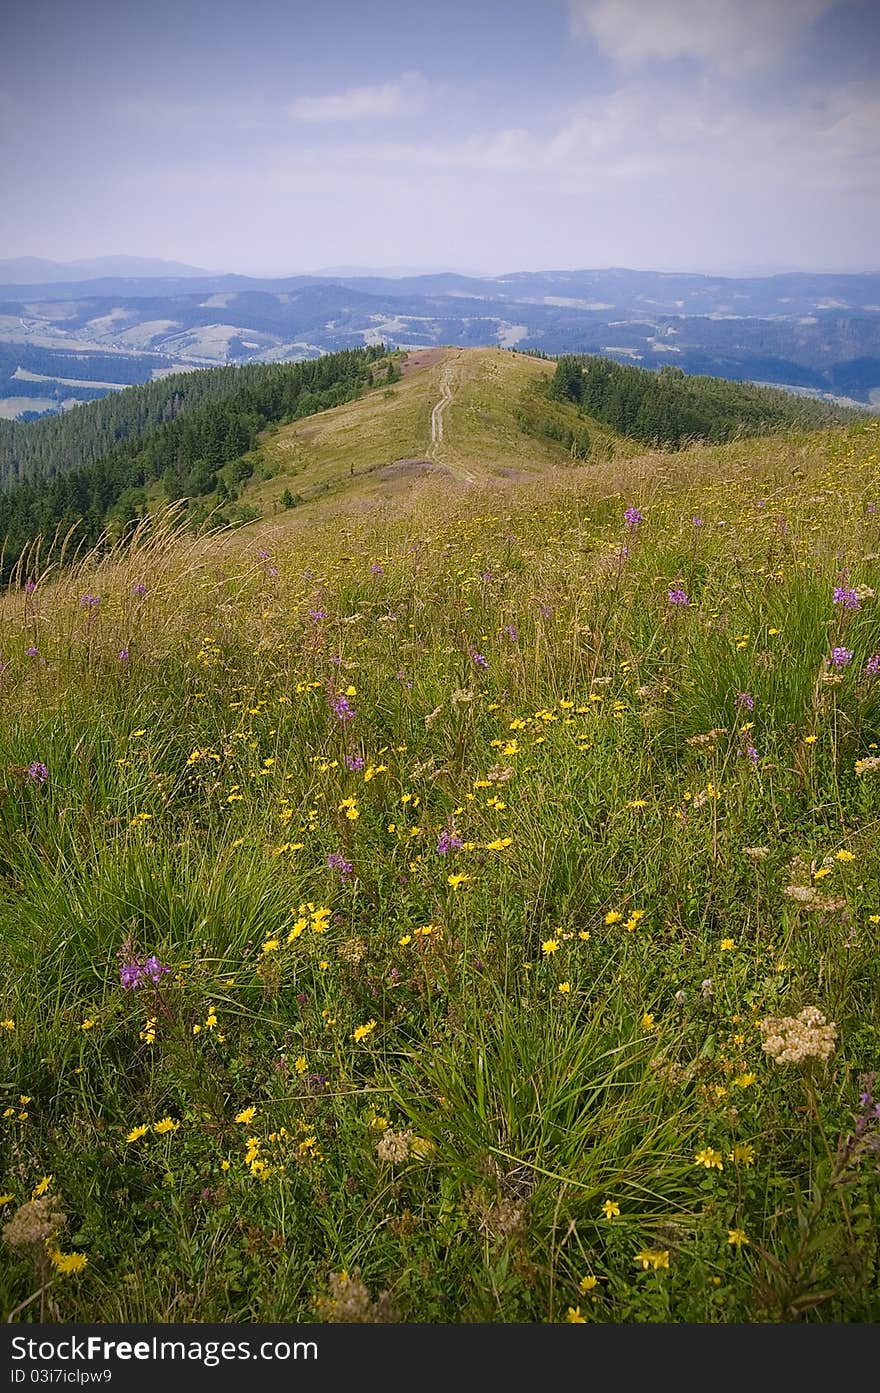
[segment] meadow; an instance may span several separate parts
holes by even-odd
[[[0,603],[0,1307],[18,1321],[865,1322],[879,1317],[880,1000],[880,426],[875,422],[814,434],[640,455],[473,486],[429,476],[404,497],[297,510],[233,534],[187,538],[169,516],[143,525],[133,546],[44,572],[34,549]]]

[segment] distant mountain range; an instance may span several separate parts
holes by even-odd
[[[60,409],[121,386],[180,368],[235,362],[295,360],[378,342],[402,348],[499,346],[550,355],[588,351],[646,367],[673,363],[684,371],[782,385],[798,391],[880,407],[880,274],[795,273],[741,278],[624,269],[516,273],[495,277],[474,277],[452,272],[397,276],[375,274],[308,276],[261,279],[229,274],[218,275],[174,263],[121,257],[75,264],[78,279],[57,279],[75,267],[26,259],[0,264],[0,415],[22,417]],[[52,276],[25,284],[8,278],[49,264]]]
[[[107,277],[144,278],[162,277],[189,278],[195,276],[203,277],[211,274],[203,269],[168,260],[118,255],[63,263],[42,258],[28,257],[0,260],[0,283],[8,285],[26,285],[81,281]]]

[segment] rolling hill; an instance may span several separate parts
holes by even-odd
[[[265,510],[278,500],[283,485],[304,501],[333,492],[356,489],[361,496],[391,496],[419,475],[434,474],[470,483],[498,478],[534,477],[549,467],[578,463],[564,436],[588,433],[594,458],[633,453],[639,448],[609,428],[585,419],[570,403],[549,402],[543,394],[552,374],[552,365],[540,359],[496,349],[461,350],[452,348],[417,352],[404,358],[402,377],[390,387],[376,389],[337,408],[267,433],[259,447],[261,469],[272,477],[247,484],[246,499]],[[542,428],[552,421],[562,438],[552,439]]]
[[[280,472],[247,486],[272,503],[283,480],[328,493],[245,528],[197,536],[160,520],[70,566],[26,572],[0,595],[0,1116],[0,1310],[37,1323],[44,1294],[51,1322],[469,1323],[875,1324],[878,1318],[880,883],[880,423],[634,454],[564,402],[558,404],[616,455],[586,462],[516,427],[551,366],[499,351],[436,353],[386,382],[262,436],[257,450]],[[413,479],[404,459],[428,461]]]
[[[677,449],[695,439],[717,442],[743,435],[820,429],[853,415],[827,404],[669,369],[657,374],[599,359],[545,359],[503,350],[442,348],[402,355],[375,344],[293,364],[251,364],[173,376],[126,389],[60,417],[28,423],[0,423],[0,534],[4,546],[0,575],[8,581],[36,537],[59,539],[69,533],[80,548],[125,533],[168,501],[179,502],[192,529],[253,522],[259,517],[344,494],[361,502],[395,496],[426,475],[466,486],[493,480],[539,478],[549,470],[585,468],[638,453],[646,446]]]
[[[880,276],[793,274],[739,279],[621,269],[523,273],[479,278],[450,273],[399,277],[372,275],[259,279],[236,275],[200,275],[186,268],[164,275],[112,275],[107,266],[97,278],[27,284],[0,283],[0,416],[63,411],[89,394],[127,382],[135,360],[141,381],[186,366],[295,360],[378,342],[409,350],[453,344],[463,347],[499,346],[549,354],[594,353],[646,367],[672,363],[687,372],[785,385],[795,390],[871,402],[880,399]]]

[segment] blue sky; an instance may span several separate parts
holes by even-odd
[[[880,268],[880,3],[876,0],[432,0],[154,0],[147,6],[120,0],[14,0],[0,22],[0,256],[38,255],[62,260],[117,253],[174,258],[214,269],[278,275],[343,264],[485,271],[616,266],[733,271],[749,268]]]

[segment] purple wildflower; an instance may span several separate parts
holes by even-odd
[[[378,577],[384,573],[384,567],[378,562],[373,562],[370,568],[370,572],[374,577]]]
[[[624,517],[627,528],[632,530],[640,525],[643,520],[643,515],[639,509],[632,505],[625,510]]]
[[[90,593],[86,593],[81,598],[80,603],[81,607],[91,610],[100,604],[100,597]]]
[[[511,643],[518,643],[518,631],[516,625],[512,624],[508,624],[501,630]]]
[[[28,778],[41,786],[45,785],[48,778],[49,772],[47,767],[43,762],[35,761],[28,766],[27,773]]]
[[[365,766],[365,759],[361,756],[356,754],[346,756],[344,761],[347,769],[351,772],[359,772],[363,770]]]
[[[552,616],[553,610],[551,606],[541,603],[539,606],[539,612],[542,618],[546,619]]]
[[[145,583],[141,582],[136,582],[132,587],[132,594],[136,597],[141,598],[147,593],[147,587]]]
[[[158,984],[162,975],[170,972],[170,968],[166,965],[161,964],[156,955],[150,955],[144,960],[143,967],[144,975],[155,984]]]
[[[483,670],[489,669],[489,661],[484,655],[472,650],[470,656],[475,666]]]
[[[833,647],[831,654],[830,661],[833,666],[839,669],[848,665],[851,661],[853,657],[853,651],[843,647]]]
[[[125,662],[129,661],[130,651],[127,646],[118,651],[118,658],[120,662]]]
[[[681,588],[676,588],[668,591],[668,604],[674,606],[679,606],[684,607],[689,605],[689,598],[686,591]]]
[[[331,708],[334,714],[340,722],[346,722],[354,718],[356,713],[349,703],[346,697],[342,694],[338,694],[331,700]]]
[[[704,525],[703,518],[696,516],[692,516],[692,524],[695,528],[699,528]]]
[[[120,982],[122,987],[127,990],[135,988],[140,984],[142,977],[142,969],[140,963],[134,959],[129,960],[123,959],[120,964]]]
[[[855,589],[844,586],[839,586],[834,588],[834,603],[841,606],[845,609],[860,609],[860,604],[859,595]]]
[[[261,560],[268,560],[270,556],[270,552],[264,547],[260,547],[257,551],[257,558]]]
[[[26,595],[33,594],[36,588],[36,582],[31,579],[27,579],[24,586],[24,591]]]
[[[437,853],[441,855],[445,855],[451,850],[458,850],[462,848],[464,842],[453,831],[444,831],[439,837],[436,849]]]
[[[309,617],[315,622],[319,622],[327,617],[327,613],[325,609],[308,610]]]
[[[157,986],[163,975],[170,972],[170,968],[160,962],[156,955],[150,955],[143,959],[137,956],[130,947],[125,947],[120,954],[120,983],[125,990],[136,989],[148,981]]]
[[[873,655],[868,661],[866,665],[865,672],[867,676],[876,676],[880,671],[880,652]]]
[[[755,699],[751,693],[740,691],[737,695],[735,699],[736,708],[741,710],[745,709],[750,711],[754,709]]]
[[[339,853],[335,852],[330,852],[327,858],[327,866],[331,869],[337,871],[340,875],[345,876],[351,875],[353,868],[353,864],[347,860]]]
[[[35,646],[31,646],[26,649],[26,656],[34,658],[39,656],[39,649]]]

